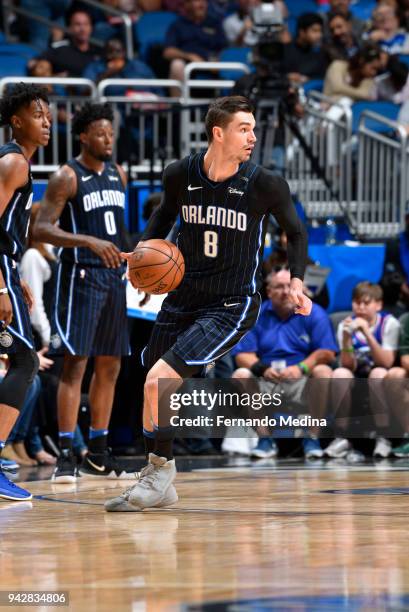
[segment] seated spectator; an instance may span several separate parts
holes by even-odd
[[[319,79],[324,78],[327,65],[326,56],[321,48],[321,44],[323,33],[323,24],[322,19],[318,14],[310,13],[305,13],[298,18],[297,25],[297,34],[294,42],[287,44],[284,48],[283,69],[288,75],[290,81],[298,85],[302,84],[311,79]]]
[[[351,26],[352,33],[355,40],[359,41],[364,33],[366,25],[364,21],[354,16],[350,10],[351,0],[329,0],[329,12],[323,14],[324,28],[324,39],[327,44],[331,36],[329,25],[329,17],[335,13],[344,17],[345,19]]]
[[[399,57],[395,55],[386,55],[386,72],[375,78],[376,95],[376,99],[390,101],[396,104],[401,104],[409,99],[409,67],[403,62],[399,61]]]
[[[383,380],[394,364],[398,347],[399,323],[392,315],[382,311],[383,303],[383,293],[380,285],[362,281],[353,289],[352,304],[353,315],[346,318],[339,324],[337,332],[338,342],[341,349],[340,358],[340,366],[332,374],[333,382],[332,405],[336,414],[336,426],[337,436],[324,451],[329,457],[345,457],[353,448],[347,437],[351,407],[351,394],[354,378],[366,378],[370,380]],[[373,456],[389,457],[392,444],[379,433],[388,425],[388,415],[383,408],[386,404],[385,398],[377,397],[382,391],[381,386],[376,387],[377,395],[371,385],[369,388],[371,408],[377,428],[376,440]]]
[[[124,45],[120,39],[114,38],[106,43],[104,59],[94,61],[89,64],[83,73],[83,77],[91,80],[97,83],[105,79],[113,78],[142,79],[151,79],[155,77],[151,69],[143,62],[137,59],[127,60]],[[113,93],[110,89],[110,95],[124,95],[120,92]],[[119,90],[123,91],[123,86]]]
[[[409,34],[401,28],[400,23],[399,13],[398,9],[385,2],[381,2],[374,10],[373,15],[373,27],[367,36],[372,42],[377,42],[382,49],[390,54],[409,53]]]
[[[258,34],[253,30],[254,26],[252,13],[254,8],[259,5],[261,0],[239,0],[237,11],[226,17],[223,21],[223,27],[226,38],[229,44],[234,47],[249,46],[254,46],[258,40]]]
[[[330,63],[336,60],[349,60],[359,49],[361,39],[354,34],[353,27],[353,23],[350,17],[338,12],[334,11],[327,16],[328,35],[326,39],[325,48],[327,59]]]
[[[304,387],[309,377],[327,379],[331,379],[331,369],[328,365],[334,360],[337,347],[331,323],[328,316],[322,308],[314,303],[310,316],[304,317],[294,314],[294,306],[289,300],[290,278],[289,270],[283,269],[277,272],[272,272],[267,279],[267,294],[269,299],[263,303],[258,321],[255,326],[239,343],[234,350],[237,365],[239,369],[234,372],[233,378],[250,378],[255,376],[260,378],[260,387],[263,392],[272,394],[279,391],[285,386],[285,400],[300,401]],[[320,388],[312,387],[308,396],[309,414],[316,418],[323,418],[326,412],[327,387],[323,384]],[[309,430],[309,436],[302,441],[306,458],[321,458],[323,454],[318,438],[318,428]],[[253,453],[257,457],[276,456],[277,447],[274,441],[268,438],[271,432],[265,431]]]
[[[409,317],[407,314],[401,322],[398,351],[400,360],[399,365],[390,369],[384,379],[384,392],[389,408],[395,415],[403,433],[403,443],[393,449],[393,454],[398,457],[409,458],[409,405],[407,393],[407,385],[403,382],[408,378],[409,372]]]
[[[99,58],[99,50],[89,42],[92,32],[92,21],[90,15],[83,10],[75,9],[68,13],[66,18],[68,27],[70,31],[69,37],[59,42],[53,44],[51,48],[43,54],[43,58],[48,60],[52,65],[54,76],[71,77],[81,77],[88,64]]]
[[[374,43],[366,43],[349,61],[339,60],[334,61],[329,67],[326,74],[324,84],[324,94],[332,98],[337,101],[342,100],[349,104],[361,100],[369,100],[374,99],[375,93],[375,84],[374,79],[381,66],[381,52],[378,46]]]
[[[222,25],[208,16],[208,5],[207,0],[185,0],[186,17],[180,17],[170,26],[166,36],[165,47],[163,57],[171,62],[169,78],[182,81],[185,64],[189,62],[216,61],[221,50],[226,46],[226,42]]]

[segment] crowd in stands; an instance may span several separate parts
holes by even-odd
[[[258,378],[269,391],[282,388],[288,401],[299,401],[307,381],[319,378],[322,382],[319,388],[310,387],[308,402],[309,415],[321,417],[331,412],[335,439],[325,448],[318,428],[307,429],[303,444],[304,456],[315,459],[323,457],[361,459],[349,437],[355,382],[358,377],[379,382],[369,390],[369,411],[372,415],[374,455],[387,458],[394,450],[387,434],[391,418],[399,421],[402,440],[394,454],[409,458],[409,408],[395,383],[409,377],[409,317],[405,314],[409,304],[409,214],[408,227],[387,251],[385,270],[381,284],[362,282],[354,289],[350,312],[336,326],[327,313],[328,297],[325,287],[314,297],[312,316],[305,318],[293,315],[288,301],[289,275],[287,264],[285,236],[280,236],[273,254],[265,263],[265,300],[258,323],[224,362],[224,376],[236,379]],[[219,60],[227,48],[248,48],[248,63],[259,38],[254,16],[261,0],[105,0],[102,4],[128,14],[133,24],[134,58],[127,57],[123,24],[118,14],[109,14],[77,0],[20,0],[21,7],[53,21],[54,27],[50,29],[18,14],[12,15],[9,26],[14,41],[31,44],[35,50],[27,65],[27,74],[34,77],[84,77],[96,83],[108,78],[144,78],[168,77],[182,81],[185,64]],[[402,105],[399,119],[409,127],[409,0],[356,1],[334,0],[317,4],[314,11],[298,12],[296,20],[292,12],[295,2],[276,0],[275,4],[285,26],[277,33],[282,46],[280,69],[295,89],[306,86],[310,81],[327,96],[346,106],[358,101],[387,100]],[[47,288],[52,281],[56,255],[45,245],[30,244],[21,264],[22,277],[27,278],[36,296],[36,307],[32,314],[32,323],[37,335],[41,369],[3,454],[4,458],[22,465],[54,462],[55,458],[42,447],[40,414],[49,416],[55,403],[59,364],[47,359],[46,352],[50,342]],[[159,11],[173,16],[161,39],[146,48],[141,47],[140,34],[144,16]],[[262,459],[277,456],[280,446],[268,430],[259,430],[252,449],[226,444],[224,450],[236,450]],[[203,452],[216,451],[210,443],[192,445],[181,443],[181,448]],[[86,444],[78,427],[74,446],[78,455],[86,453]],[[359,17],[362,4],[369,5],[371,10],[365,19]],[[48,86],[50,94],[63,95],[57,84]],[[42,410],[37,409],[43,388]],[[125,90],[119,87],[114,92],[120,96]],[[65,115],[62,110],[58,117],[63,124]]]

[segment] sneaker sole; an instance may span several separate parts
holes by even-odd
[[[84,471],[80,469],[79,472],[80,476],[85,480],[99,479],[103,479],[103,478],[111,480],[137,480],[137,472],[131,473],[122,472],[119,476],[113,471],[108,474],[99,474],[91,473]]]
[[[126,501],[124,501],[116,506],[110,508],[109,506],[105,505],[105,510],[108,512],[142,512],[145,508],[135,505],[131,504]],[[161,508],[168,507],[174,505],[178,502],[178,496],[175,490],[174,496],[167,500],[165,500],[152,507],[155,508]]]
[[[250,456],[250,457],[263,459],[266,458],[276,458],[278,453],[274,452],[270,453],[261,453],[255,452],[253,451]]]
[[[23,498],[19,497],[18,498],[16,497],[8,496],[4,494],[0,493],[0,499],[4,499],[10,501],[22,501],[20,502],[28,501],[32,500],[32,495]]]
[[[75,483],[77,480],[77,476],[68,475],[60,476],[54,476],[54,475],[51,477],[51,481],[57,484],[68,484]]]

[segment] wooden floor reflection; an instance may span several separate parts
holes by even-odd
[[[0,503],[0,570],[2,590],[67,590],[70,595],[70,610],[126,611],[199,610],[204,602],[226,602],[206,609],[227,610],[229,602],[248,602],[245,610],[286,609],[286,600],[298,602],[290,610],[354,610],[395,609],[390,602],[406,602],[409,610],[408,520],[409,516],[409,473],[406,465],[385,462],[377,466],[314,466],[306,468],[303,464],[270,462],[254,467],[244,461],[233,467],[204,468],[178,474],[176,486],[181,500],[174,509],[145,511],[141,513],[105,513],[102,502],[122,489],[123,485],[111,481],[81,482],[76,485],[53,485],[48,479],[29,482],[29,489],[37,496],[32,503]],[[309,607],[308,601],[319,602]]]

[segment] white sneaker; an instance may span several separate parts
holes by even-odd
[[[146,470],[137,483],[132,489],[129,495],[129,503],[138,507],[143,508],[153,507],[162,502],[166,496],[166,492],[173,482],[176,476],[176,468],[174,459],[168,460],[164,457],[160,457],[153,453],[149,453],[149,463],[153,466],[153,470]]]
[[[140,480],[153,473],[155,469],[153,463],[148,463],[139,474],[138,482],[125,490],[123,493],[116,497],[106,501],[104,505],[106,511],[111,512],[139,512],[143,510],[141,507],[134,505],[129,502],[129,498],[132,492],[139,483]],[[154,507],[160,508],[174,505],[178,500],[178,496],[175,487],[171,484],[162,499]]]
[[[379,457],[386,458],[390,456],[392,451],[392,446],[391,442],[387,439],[382,437],[378,437],[376,441],[375,447],[373,453],[373,457]]]
[[[353,448],[350,443],[347,439],[343,438],[336,438],[328,445],[324,451],[325,455],[332,458],[341,458],[346,456],[348,452]]]

